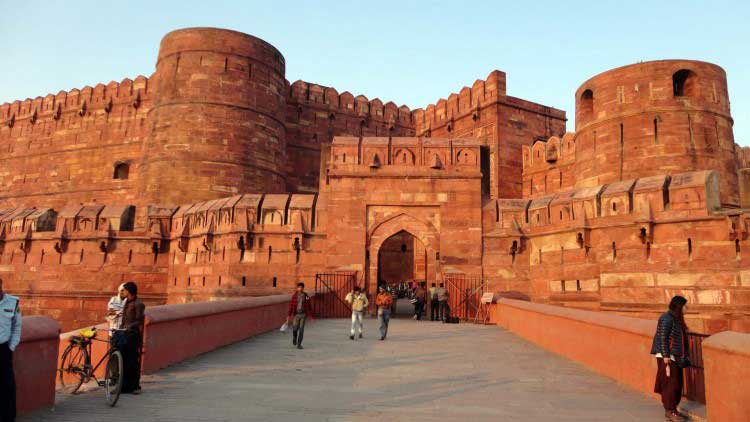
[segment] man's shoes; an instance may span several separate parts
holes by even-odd
[[[293,340],[293,345],[296,345],[297,343],[297,341],[295,337]]]
[[[385,336],[381,336],[380,340],[382,341],[385,340]]]
[[[667,421],[674,422],[680,422],[685,420],[685,418],[681,416],[680,415],[677,411],[666,411],[665,414],[665,418]]]
[[[298,344],[297,347],[297,349],[301,349],[299,350],[303,349],[303,346],[300,344]]]
[[[414,315],[413,318],[415,321],[417,319],[417,315]]]
[[[363,337],[362,333],[359,334],[359,339],[362,339]]]
[[[354,335],[352,335],[354,334],[350,335],[350,340],[354,340]]]
[[[683,413],[678,410],[673,411],[680,417],[686,420],[690,419],[691,418],[687,415]]]
[[[132,391],[133,396],[134,395],[138,395],[141,394],[142,391],[140,387],[139,387]]]

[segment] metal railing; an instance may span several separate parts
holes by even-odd
[[[313,311],[313,315],[318,318],[344,318],[351,316],[351,306],[344,300],[347,294],[354,288],[356,281],[356,272],[333,272],[331,273],[320,273],[315,275],[315,287],[312,305]]]
[[[481,277],[465,275],[466,274],[444,274],[443,278],[448,294],[448,302],[450,310],[450,315],[465,321],[474,318],[480,305],[481,298],[484,292],[485,283]]]
[[[688,344],[688,354],[692,365],[684,370],[683,395],[687,398],[694,401],[705,404],[706,400],[705,395],[705,390],[704,373],[702,351],[702,343],[705,338],[709,337],[709,335],[689,332],[687,336]]]

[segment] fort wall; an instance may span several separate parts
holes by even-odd
[[[505,197],[520,197],[522,193],[521,172],[521,146],[530,144],[536,138],[544,139],[553,135],[561,135],[565,132],[566,112],[506,95],[506,73],[496,70],[489,74],[486,80],[476,80],[471,88],[465,87],[457,94],[452,94],[425,108],[412,111],[417,136],[472,138],[481,140],[487,149],[486,167],[489,177],[488,193],[492,198]]]
[[[0,105],[0,203],[4,207],[29,206],[61,208],[67,204],[98,201],[102,203],[133,203],[136,199],[142,149],[149,127],[147,118],[152,102],[152,85],[148,78],[140,76],[132,80],[128,79],[72,90]]]
[[[657,317],[672,295],[681,294],[691,302],[691,314],[686,316],[691,329],[702,332],[715,332],[728,329],[750,331],[747,317],[750,311],[746,269],[749,264],[746,227],[749,215],[743,211],[729,212],[721,209],[719,173],[711,171],[647,177],[588,188],[577,188],[531,199],[516,200],[500,199],[484,207],[484,275],[500,291],[515,292],[531,300],[650,318]]]
[[[333,88],[302,81],[297,81],[290,85],[286,112],[287,146],[288,163],[287,168],[287,192],[315,192],[319,188],[321,168],[325,168],[328,148],[334,136],[413,136],[415,132],[409,108],[403,105],[399,107],[393,102],[384,103],[379,99],[368,100],[364,95],[355,96],[347,91],[340,93]]]

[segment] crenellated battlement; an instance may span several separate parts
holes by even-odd
[[[671,175],[655,176],[618,182],[590,187],[565,190],[531,199],[496,199],[493,206],[484,207],[494,214],[490,229],[500,228],[504,229],[517,228],[536,231],[543,230],[555,230],[565,227],[587,226],[593,219],[608,218],[628,219],[632,221],[643,221],[706,217],[717,214],[721,208],[719,197],[719,174],[714,171],[700,171]]]
[[[334,113],[341,113],[359,116],[364,120],[371,119],[384,122],[391,126],[412,126],[411,111],[406,105],[398,106],[392,102],[384,103],[378,98],[370,100],[364,95],[355,96],[347,91],[340,93],[334,88],[299,80],[291,84],[289,92],[290,103],[309,106],[329,110]]]
[[[56,94],[49,94],[43,97],[39,96],[33,99],[18,100],[0,105],[0,126],[7,126],[12,127],[25,121],[31,124],[40,123],[46,119],[51,120],[57,120],[65,115],[77,114],[81,117],[99,110],[109,113],[113,112],[115,106],[139,108],[145,102],[149,100],[149,81],[147,77],[140,75],[133,80],[126,78],[119,82],[112,81],[105,85],[100,83],[93,87],[87,85],[81,89],[74,88],[68,91],[60,91]]]
[[[470,88],[465,86],[457,93],[452,93],[448,97],[439,99],[436,103],[428,105],[424,108],[412,110],[412,118],[420,134],[433,126],[437,126],[458,118],[466,114],[473,113],[477,118],[481,108],[494,103],[506,95],[506,73],[494,69],[484,80],[478,78]]]

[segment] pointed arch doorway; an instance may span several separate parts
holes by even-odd
[[[370,297],[375,297],[378,285],[384,283],[394,286],[399,283],[411,281],[434,282],[439,271],[439,237],[438,232],[432,224],[417,219],[407,214],[398,214],[377,224],[369,231],[367,248],[368,254],[366,288]],[[408,299],[403,301],[408,304]]]

